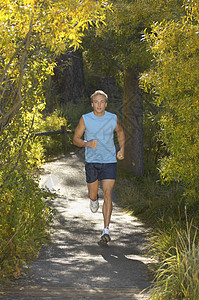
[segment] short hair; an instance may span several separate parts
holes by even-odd
[[[104,92],[101,90],[97,90],[89,97],[91,98],[91,102],[93,102],[93,97],[97,95],[102,95],[106,98],[106,102],[108,99],[108,95]]]

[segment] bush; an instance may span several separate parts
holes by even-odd
[[[175,235],[176,235],[175,246],[171,247],[166,251],[161,251],[162,255],[164,254],[165,258],[158,263],[159,267],[156,271],[155,281],[153,290],[152,299],[178,299],[197,300],[199,293],[199,248],[196,239],[197,230],[192,238],[192,224],[188,225],[187,222],[187,230],[176,230]],[[163,240],[162,235],[159,235],[160,240]],[[159,257],[158,251],[155,251]],[[165,232],[160,233],[165,235]],[[174,252],[175,254],[171,253]]]
[[[147,34],[146,30],[146,37],[150,50],[154,56],[153,66],[149,72],[142,75],[141,83],[147,92],[148,88],[153,96],[155,106],[159,107],[158,118],[158,123],[160,127],[159,134],[159,139],[165,146],[167,153],[161,160],[159,166],[161,175],[163,180],[169,182],[175,181],[183,183],[189,201],[196,201],[198,198],[198,176],[199,178],[198,165],[199,161],[198,150],[199,141],[198,134],[198,90],[198,70],[199,66],[198,51],[198,31],[199,9],[198,1],[193,0],[184,2],[185,14],[180,21],[171,20],[171,21],[153,24],[151,33]]]
[[[154,288],[152,289],[153,299],[186,299],[197,300],[199,274],[199,250],[198,243],[199,241],[196,230],[199,226],[199,202],[189,202],[185,211],[185,199],[183,196],[183,188],[178,185],[161,185],[161,181],[151,176],[146,176],[142,178],[138,178],[119,172],[115,188],[119,202],[124,208],[134,215],[138,216],[142,220],[151,228],[151,232],[149,236],[148,253],[155,261],[151,265],[151,269],[155,277]]]
[[[44,149],[41,140],[33,138],[32,132],[38,131],[38,124],[42,124],[42,114],[36,111],[33,119],[32,113],[21,108],[20,113],[15,118],[15,122],[11,122],[3,132],[0,137],[1,148],[0,181],[0,280],[11,278],[20,276],[22,268],[31,260],[36,258],[42,245],[49,236],[48,229],[52,216],[52,211],[48,205],[47,201],[47,197],[53,197],[53,195],[47,193],[39,188],[36,172],[40,166],[44,163]]]
[[[162,185],[160,179],[157,174],[152,174],[148,175],[138,178],[119,170],[117,179],[115,189],[119,196],[119,201],[124,207],[135,215],[142,219],[150,225],[150,227],[157,228],[159,227],[159,223],[163,218],[168,220],[170,216],[174,219],[179,219],[179,211],[183,210],[183,201],[182,196],[183,190],[181,186],[177,185]]]
[[[47,158],[64,153],[71,142],[69,138],[68,139],[68,143],[64,144],[63,141],[63,135],[61,134],[51,134],[53,135],[45,136],[38,136],[36,137],[37,141],[40,141],[44,149],[44,154]],[[70,130],[70,124],[69,126],[66,119],[63,115],[57,108],[53,113],[46,116],[37,124],[37,132],[43,132],[61,130],[61,126],[66,126],[68,131]]]
[[[88,98],[85,99],[80,99],[78,100],[78,104],[74,104],[72,101],[67,103],[67,104],[61,106],[60,109],[61,112],[64,117],[65,115],[65,117],[71,125],[72,134],[74,131],[82,115],[91,111],[92,111],[92,108]]]
[[[45,199],[49,196],[46,192],[42,191],[33,177],[23,170],[18,169],[11,174],[8,180],[6,180],[0,190],[0,269],[0,279],[11,278],[14,276],[16,279],[21,273],[22,267],[37,257],[42,244],[49,237],[48,230],[49,225],[52,218],[52,211],[49,207]]]

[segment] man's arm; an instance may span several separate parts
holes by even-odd
[[[124,154],[125,140],[125,136],[124,131],[120,123],[118,117],[117,120],[117,125],[115,129],[115,130],[117,134],[118,141],[119,143],[120,149],[117,154],[117,158],[120,160],[123,160],[124,158]]]
[[[87,141],[86,141],[81,138],[86,128],[85,125],[83,118],[82,116],[81,118],[77,127],[76,127],[73,139],[73,144],[79,147],[89,147],[95,149],[97,146],[97,140]]]

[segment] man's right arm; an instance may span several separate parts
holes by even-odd
[[[73,139],[73,144],[79,147],[89,147],[95,149],[97,146],[97,140],[87,141],[86,141],[81,138],[86,128],[85,125],[83,118],[82,116],[81,118],[77,127],[76,127]]]

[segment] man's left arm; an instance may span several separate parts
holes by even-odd
[[[119,160],[123,160],[124,158],[124,154],[125,140],[125,136],[124,131],[119,121],[119,120],[117,116],[117,125],[115,129],[115,130],[117,134],[118,141],[119,143],[120,149],[117,154],[117,157]]]

